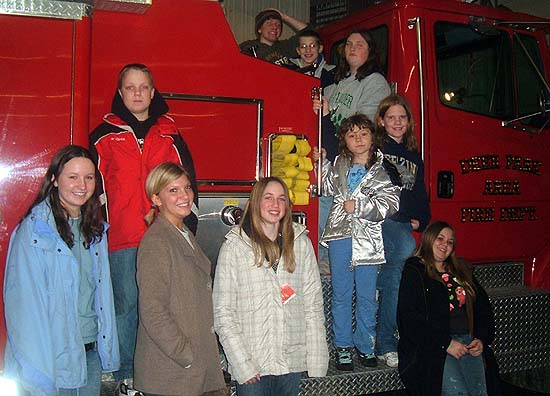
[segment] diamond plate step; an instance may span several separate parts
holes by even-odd
[[[496,326],[494,348],[502,373],[506,373],[550,366],[550,291],[530,288],[523,286],[523,265],[519,263],[505,263],[501,264],[480,264],[475,266],[476,277],[486,288],[494,309]],[[329,275],[323,275],[321,279],[325,304],[324,311],[326,320],[327,338],[330,347],[331,359],[327,376],[322,378],[304,378],[301,383],[301,396],[362,395],[397,390],[403,388],[397,369],[391,369],[380,363],[377,368],[363,368],[354,356],[355,371],[351,373],[343,373],[335,370],[332,342],[332,318],[330,310],[332,291]],[[101,396],[114,396],[114,383],[108,380],[103,383]],[[235,386],[231,386],[231,395],[236,396]]]
[[[509,287],[505,288],[487,289],[493,308],[495,316],[495,340],[493,347],[499,363],[501,372],[506,373],[550,366],[550,290],[536,289],[525,287]]]
[[[524,265],[520,262],[511,262],[509,263],[496,263],[478,264],[474,265],[474,274],[481,285],[485,288],[497,288],[501,287],[524,286]]]

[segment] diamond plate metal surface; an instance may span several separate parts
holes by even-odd
[[[550,290],[533,289],[522,286],[523,276],[523,268],[521,264],[513,263],[481,265],[475,267],[476,275],[482,284],[499,287],[486,287],[495,313],[496,333],[493,346],[502,373],[516,372],[530,369],[550,366]],[[354,356],[355,371],[351,373],[341,373],[334,368],[334,352],[332,344],[332,319],[330,308],[332,293],[330,276],[324,274],[321,278],[322,283],[327,335],[331,355],[331,359],[327,376],[322,378],[304,378],[301,383],[300,395],[305,396],[363,395],[394,390],[404,389],[397,370],[380,363],[377,368],[364,368]],[[105,392],[102,388],[102,396],[119,396],[111,394],[114,388],[113,382],[104,382]],[[236,396],[236,390],[234,384],[231,388],[231,395]]]
[[[140,14],[144,13],[149,9],[152,4],[152,0],[94,0],[94,5],[95,9],[111,11],[124,12]]]
[[[493,346],[499,362],[500,368],[503,373],[550,366],[550,291],[546,290],[523,287],[510,287],[508,288],[488,289],[494,311],[496,328],[495,341]]]
[[[0,0],[0,14],[8,14],[28,16],[68,19],[79,20],[85,17],[91,16],[92,12],[92,0],[68,1],[44,0]]]
[[[485,288],[491,288],[515,286],[520,286],[524,285],[524,270],[523,263],[501,263],[479,264],[474,265],[474,273],[479,282]]]

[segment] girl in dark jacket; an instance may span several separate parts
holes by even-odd
[[[390,367],[398,367],[397,343],[396,330],[397,330],[396,315],[399,284],[405,261],[413,254],[416,244],[412,231],[422,232],[428,225],[431,215],[424,179],[424,165],[414,133],[414,122],[410,104],[404,96],[392,94],[380,101],[376,117],[375,140],[383,152],[385,159],[397,167],[403,185],[400,198],[399,212],[384,220],[382,226],[386,263],[381,267],[377,283],[379,294],[379,308],[377,328],[377,340],[376,351],[379,359]]]
[[[439,221],[428,226],[422,237],[421,246],[415,251],[415,255],[407,260],[402,276],[399,293],[398,312],[398,325],[400,336],[398,347],[399,361],[399,372],[408,392],[413,395],[487,395],[482,353],[489,340],[492,327],[492,313],[486,293],[473,277],[471,270],[466,264],[455,257],[455,236],[453,228],[447,223]]]

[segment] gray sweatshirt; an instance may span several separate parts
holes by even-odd
[[[359,81],[351,75],[336,84],[332,84],[325,89],[325,96],[328,98],[331,120],[337,129],[344,119],[356,113],[361,113],[366,115],[371,121],[375,122],[374,118],[380,101],[390,94],[390,88],[388,83],[384,77],[379,73],[373,73]]]

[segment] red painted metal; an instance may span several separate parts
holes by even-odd
[[[178,0],[158,0],[144,15],[122,14],[97,11],[94,15],[90,123],[91,129],[100,121],[102,114],[109,110],[118,72],[125,63],[138,62],[147,64],[153,71],[157,88],[162,92],[222,97],[263,99],[263,135],[288,129],[294,133],[307,135],[311,141],[316,141],[316,118],[311,110],[310,90],[318,81],[263,61],[241,54],[220,6],[215,2],[188,0],[183,8]],[[256,138],[254,134],[255,113],[244,117],[237,112],[251,113],[240,105],[212,105],[196,103],[197,111],[192,110],[192,105],[169,101],[176,122],[195,157],[198,179],[251,180],[251,151],[255,153]],[[219,190],[220,188],[204,186],[200,190]],[[111,45],[113,36],[118,40]],[[310,221],[317,222],[314,216]]]
[[[542,191],[550,191],[550,173],[542,166],[540,175],[510,169],[506,169],[506,154],[545,161],[550,145],[550,131],[546,130],[538,135],[502,127],[500,120],[453,109],[442,104],[439,99],[435,57],[434,25],[438,20],[467,24],[471,15],[499,21],[532,21],[541,19],[526,15],[464,3],[427,0],[397,0],[364,10],[321,29],[326,49],[330,48],[353,28],[374,28],[385,24],[389,27],[388,80],[397,83],[397,91],[410,99],[417,126],[416,131],[420,139],[420,111],[422,100],[425,107],[425,149],[426,179],[433,219],[445,219],[456,227],[459,254],[477,263],[517,260],[523,261],[529,269],[533,259],[550,241],[547,230],[550,225],[550,198]],[[499,155],[500,169],[462,173],[460,161],[471,157],[490,154]],[[521,195],[483,195],[485,180],[518,180],[521,187]],[[469,207],[495,207],[495,222],[463,222],[461,209]],[[440,170],[453,171],[455,178],[455,193],[452,199],[437,198],[437,175]],[[537,221],[501,221],[501,209],[506,216],[506,208],[536,206]],[[424,94],[421,98],[417,37],[415,27],[408,24],[416,18],[420,19],[424,74]],[[541,28],[535,33],[521,33],[534,35],[541,44],[540,51],[549,77],[549,54]],[[539,268],[527,280],[539,285],[548,285],[550,268]]]
[[[157,88],[162,92],[208,96],[258,99],[263,102],[263,124],[261,142],[263,176],[265,172],[266,136],[277,132],[305,134],[311,143],[317,139],[317,120],[311,110],[310,89],[318,84],[317,80],[241,54],[218,2],[199,0],[157,0],[143,15],[95,10],[93,19],[74,21],[5,15],[0,16],[3,36],[11,38],[0,42],[2,88],[0,98],[0,268],[4,266],[9,235],[33,199],[51,156],[58,148],[71,142],[86,145],[88,132],[101,122],[103,114],[109,111],[118,72],[124,64],[136,62],[147,64],[153,71]],[[548,232],[550,205],[547,194],[550,174],[542,166],[542,176],[514,172],[522,186],[522,195],[514,198],[482,196],[485,178],[504,177],[504,170],[461,175],[458,161],[471,156],[490,153],[520,155],[544,160],[548,151],[550,134],[533,135],[500,127],[499,120],[463,113],[439,103],[434,65],[433,23],[440,18],[463,23],[470,14],[501,20],[527,20],[533,17],[452,1],[422,0],[398,0],[386,2],[324,28],[325,48],[329,49],[353,27],[361,26],[370,28],[386,23],[389,28],[388,76],[410,100],[418,123],[422,99],[426,109],[426,177],[434,218],[446,218],[457,227],[460,254],[479,262],[520,259],[530,263],[536,255],[538,262],[548,262]],[[251,166],[257,143],[254,133],[256,118],[253,110],[245,105],[169,101],[174,119],[195,156],[198,178],[230,181],[247,180],[255,176],[255,167]],[[529,222],[460,223],[460,208],[466,206],[509,206],[517,204],[537,206],[538,220]],[[436,190],[437,170],[452,170],[456,177],[456,196],[451,200],[437,199]],[[421,20],[425,94],[420,98],[416,34],[407,24],[416,16]],[[317,201],[313,198],[310,205],[296,208],[307,213],[311,240],[317,241]],[[201,186],[201,191],[247,191],[251,186],[244,182],[235,186]],[[541,267],[534,268],[532,283],[548,287],[549,271]],[[543,45],[545,70],[550,70],[550,57]],[[5,330],[0,322],[0,346],[4,346]],[[539,31],[537,38],[545,43]]]
[[[4,268],[10,234],[33,200],[52,156],[56,150],[72,141],[82,142],[86,135],[87,129],[81,117],[87,117],[88,93],[82,89],[82,81],[88,81],[89,59],[86,55],[89,50],[89,39],[86,34],[90,22],[85,19],[76,23],[71,21],[29,17],[2,15],[0,21],[3,36],[11,39],[0,41],[0,53],[2,57],[0,64],[0,74],[2,78],[0,100],[0,126],[1,130],[0,153],[0,284],[3,284]],[[0,304],[0,356],[3,356],[5,333],[3,304]],[[73,99],[73,81],[80,93]],[[74,45],[79,54],[75,63]],[[83,69],[75,72],[75,66]],[[73,120],[77,122],[77,129],[73,125]]]

